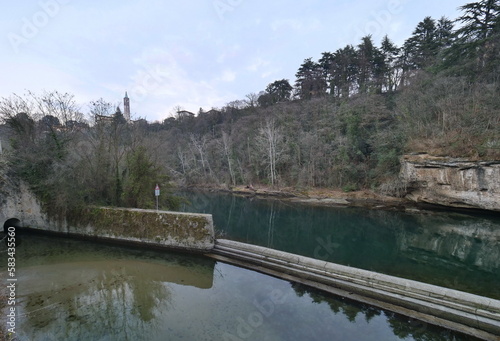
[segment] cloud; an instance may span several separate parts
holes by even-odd
[[[230,69],[226,69],[216,77],[211,77],[207,79],[202,79],[196,74],[189,72],[192,61],[188,57],[193,55],[188,51],[181,51],[173,52],[169,49],[154,48],[143,51],[140,56],[133,59],[134,69],[131,73],[127,85],[114,83],[108,86],[116,92],[123,92],[127,89],[131,102],[132,112],[138,113],[142,117],[154,120],[164,118],[168,113],[164,108],[171,108],[178,105],[190,111],[196,112],[201,107],[215,107],[221,106],[235,98],[235,94],[224,91],[221,84],[233,82],[236,78],[236,73]]]
[[[258,56],[259,57],[254,58],[246,68],[248,71],[255,72],[264,67],[268,66],[271,63],[268,61],[263,59],[262,57]]]
[[[276,20],[271,23],[271,29],[276,32],[277,31],[287,30],[288,31],[294,31],[299,33],[303,33],[311,31],[315,31],[321,29],[322,25],[320,20],[315,18],[309,18],[293,19],[287,18],[289,19],[280,19]]]
[[[229,70],[225,70],[222,75],[220,79],[221,81],[226,82],[233,82],[236,78],[236,73],[233,71]]]
[[[299,31],[303,29],[303,24],[301,21],[292,19],[278,19],[271,23],[271,27],[273,31],[276,31],[284,29],[290,29],[295,31]]]
[[[225,50],[223,52],[218,55],[216,59],[217,63],[218,63],[222,64],[236,57],[241,51],[241,46],[238,44],[234,44],[230,46],[223,46],[221,47]]]

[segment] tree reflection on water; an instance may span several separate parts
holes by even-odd
[[[291,285],[298,297],[309,296],[314,304],[327,303],[333,313],[344,315],[349,322],[356,323],[357,318],[363,318],[367,323],[377,316],[384,316],[394,335],[402,339],[410,339],[418,341],[426,341],[431,340],[435,341],[462,340],[480,340],[473,337],[437,327],[415,319],[411,318],[389,311],[378,308],[342,297],[331,295],[327,295],[315,289],[296,283]]]

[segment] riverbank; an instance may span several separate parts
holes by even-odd
[[[475,207],[460,207],[409,199],[405,197],[402,198],[384,195],[368,189],[347,192],[340,189],[319,188],[297,189],[290,187],[283,187],[278,189],[260,185],[238,186],[231,187],[212,185],[190,186],[180,189],[187,190],[196,190],[212,192],[230,193],[234,195],[267,199],[274,199],[296,203],[316,206],[339,207],[361,207],[371,209],[377,209],[398,211],[415,212],[448,211],[465,213],[484,214],[497,216],[499,211]]]
[[[401,211],[418,211],[428,209],[444,209],[440,206],[414,202],[404,198],[400,198],[383,195],[370,190],[362,190],[346,192],[338,189],[316,188],[303,189],[299,190],[289,187],[285,187],[277,189],[265,186],[259,185],[240,186],[228,187],[212,185],[204,186],[189,186],[186,190],[197,190],[215,192],[224,192],[242,196],[275,199],[297,203],[318,206],[343,207],[363,207],[373,209],[398,210]]]

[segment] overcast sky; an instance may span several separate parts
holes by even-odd
[[[136,1],[25,0],[4,2],[0,15],[0,97],[9,97],[12,93],[23,94],[27,89],[36,92],[55,90],[73,93],[83,112],[88,112],[88,102],[102,97],[115,105],[121,103],[126,90],[129,94],[132,115],[153,121],[166,119],[177,105],[196,113],[200,107],[207,110],[264,90],[267,85],[275,80],[286,78],[293,84],[296,71],[304,59],[311,57],[316,61],[324,51],[332,52],[348,44],[358,45],[361,37],[371,33],[378,46],[385,33],[399,45],[410,36],[417,23],[427,15],[437,19],[443,15],[454,20],[459,14],[457,7],[471,1],[443,0],[331,0],[327,1],[311,0],[294,1],[276,0],[198,0],[172,1],[148,0]]]

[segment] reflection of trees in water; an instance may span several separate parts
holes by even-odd
[[[421,321],[410,318],[388,311],[340,297],[332,295],[327,295],[324,293],[297,283],[291,284],[297,296],[302,297],[307,294],[314,303],[326,303],[335,314],[343,314],[349,322],[356,323],[356,318],[361,315],[368,324],[375,316],[385,316],[387,322],[393,333],[401,339],[410,338],[419,341],[424,341],[431,340],[435,341],[460,340],[472,340],[473,338],[448,330],[430,325]]]
[[[268,221],[267,242],[267,247],[272,248],[273,248],[274,240],[275,220],[276,211],[275,208],[275,203],[273,200],[270,204],[269,217]]]
[[[111,335],[118,339],[127,340],[143,339],[143,335],[147,335],[155,328],[157,315],[162,311],[166,310],[171,303],[171,294],[166,286],[161,282],[154,281],[128,274],[125,268],[102,271],[96,276],[85,283],[79,283],[69,286],[61,286],[54,290],[32,293],[25,298],[25,313],[22,330],[33,330],[32,335],[47,335],[48,339],[79,339],[84,340],[105,338]]]
[[[350,322],[354,323],[358,314],[362,314],[368,323],[374,316],[379,316],[383,312],[379,309],[363,304],[350,301],[346,301],[339,297],[332,296],[328,296],[321,292],[297,283],[293,283],[292,287],[298,296],[302,298],[305,294],[309,295],[314,303],[320,303],[324,302],[328,304],[331,310],[336,314],[340,313],[344,315]]]
[[[500,220],[494,217],[474,216],[453,212],[421,212],[417,213],[349,208],[314,207],[274,199],[262,200],[217,193],[191,193],[194,203],[200,201],[204,212],[213,213],[215,223],[227,233],[227,238],[277,249],[310,257],[318,257],[322,260],[429,283],[496,298],[500,297],[500,287],[496,284],[500,279]]]

